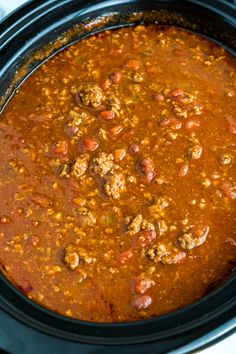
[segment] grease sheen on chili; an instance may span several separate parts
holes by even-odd
[[[190,304],[204,296],[235,269],[236,253],[236,218],[235,211],[236,189],[236,150],[235,85],[236,61],[223,48],[198,35],[174,27],[139,26],[104,32],[86,39],[61,52],[40,67],[20,88],[6,108],[0,120],[0,262],[5,275],[29,298],[58,313],[84,320],[106,322],[128,321],[165,314]]]

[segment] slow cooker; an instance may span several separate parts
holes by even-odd
[[[181,310],[159,317],[143,321],[107,324],[86,322],[64,317],[46,309],[28,299],[7,280],[4,275],[0,273],[0,348],[10,353],[18,354],[39,353],[113,353],[184,353],[191,352],[209,345],[236,331],[236,275],[231,276],[222,284],[199,301]],[[234,55],[236,48],[235,18],[236,8],[233,1],[197,0],[108,0],[104,1],[70,0],[35,0],[29,1],[6,18],[0,25],[0,110],[2,110],[22,82],[46,60],[57,52],[74,42],[105,29],[132,25],[138,23],[158,23],[179,26],[202,34],[221,44]]]

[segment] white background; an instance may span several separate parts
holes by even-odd
[[[236,334],[235,334],[216,344],[212,346],[209,348],[202,351],[198,354],[236,354]],[[0,18],[1,18],[8,13],[13,10],[18,6],[24,3],[26,1],[24,0],[0,0]]]

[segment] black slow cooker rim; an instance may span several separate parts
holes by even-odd
[[[185,332],[187,333],[195,330],[203,326],[208,326],[212,329],[231,320],[230,331],[236,330],[236,294],[236,277],[234,276],[217,289],[197,302],[185,308],[161,317],[141,321],[137,321],[125,323],[96,323],[71,319],[67,317],[62,316],[39,305],[30,300],[22,294],[5,278],[3,274],[0,274],[0,307],[12,316],[32,327],[55,336],[71,340],[94,343],[119,344],[135,343],[162,339],[163,338],[171,338]],[[5,19],[1,24],[0,35],[2,35],[2,40],[0,40],[0,53],[5,43],[11,40],[16,36],[15,27],[18,29],[29,22],[35,14],[46,11],[51,11],[58,6],[57,0],[30,0]],[[204,1],[195,0],[185,1],[196,5],[203,6],[208,11],[215,11],[220,13],[235,29],[235,20],[233,17],[234,6],[225,1],[221,0],[216,4],[211,0],[206,4]],[[122,3],[121,0],[113,1],[107,0],[100,2],[104,4]],[[80,3],[89,6],[96,5],[96,1],[92,1],[87,5],[85,0]],[[70,2],[70,0],[61,0],[60,5]],[[137,0],[124,1],[136,4]],[[156,329],[164,328],[169,327],[165,331]],[[235,323],[232,325],[233,318]]]

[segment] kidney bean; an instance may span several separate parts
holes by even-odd
[[[132,143],[129,148],[130,153],[133,154],[140,152],[139,151],[139,145],[135,143]]]
[[[149,182],[151,182],[154,177],[154,166],[152,161],[150,158],[146,158],[144,157],[140,159],[137,164],[137,168],[138,170],[145,179]]]
[[[182,177],[186,175],[187,175],[189,167],[187,163],[182,163],[180,166],[179,173],[178,171],[178,176]]]
[[[144,294],[151,286],[155,285],[155,281],[152,280],[148,278],[142,277],[137,277],[135,280],[134,289],[136,293],[140,294]]]
[[[19,287],[19,289],[26,295],[28,295],[33,288],[31,284],[28,280],[24,279],[20,282]]]
[[[111,74],[110,78],[112,82],[116,84],[120,82],[122,78],[122,76],[121,72],[117,71],[115,72],[112,74]]]
[[[231,116],[227,115],[226,117],[225,115],[225,118],[228,123],[228,129],[229,133],[234,134],[236,134],[236,120],[234,120]]]
[[[91,138],[85,138],[81,141],[82,147],[82,149],[86,151],[95,151],[99,146],[99,141],[97,139]]]
[[[152,301],[151,297],[148,295],[143,295],[137,298],[133,301],[133,305],[136,309],[141,310],[145,309],[149,307],[151,305]]]
[[[78,126],[70,126],[66,125],[64,128],[64,130],[66,134],[69,138],[73,138],[71,137],[75,136],[79,129]]]
[[[115,112],[113,110],[110,110],[106,111],[102,111],[100,112],[100,116],[105,120],[110,120],[114,118],[115,116]]]

